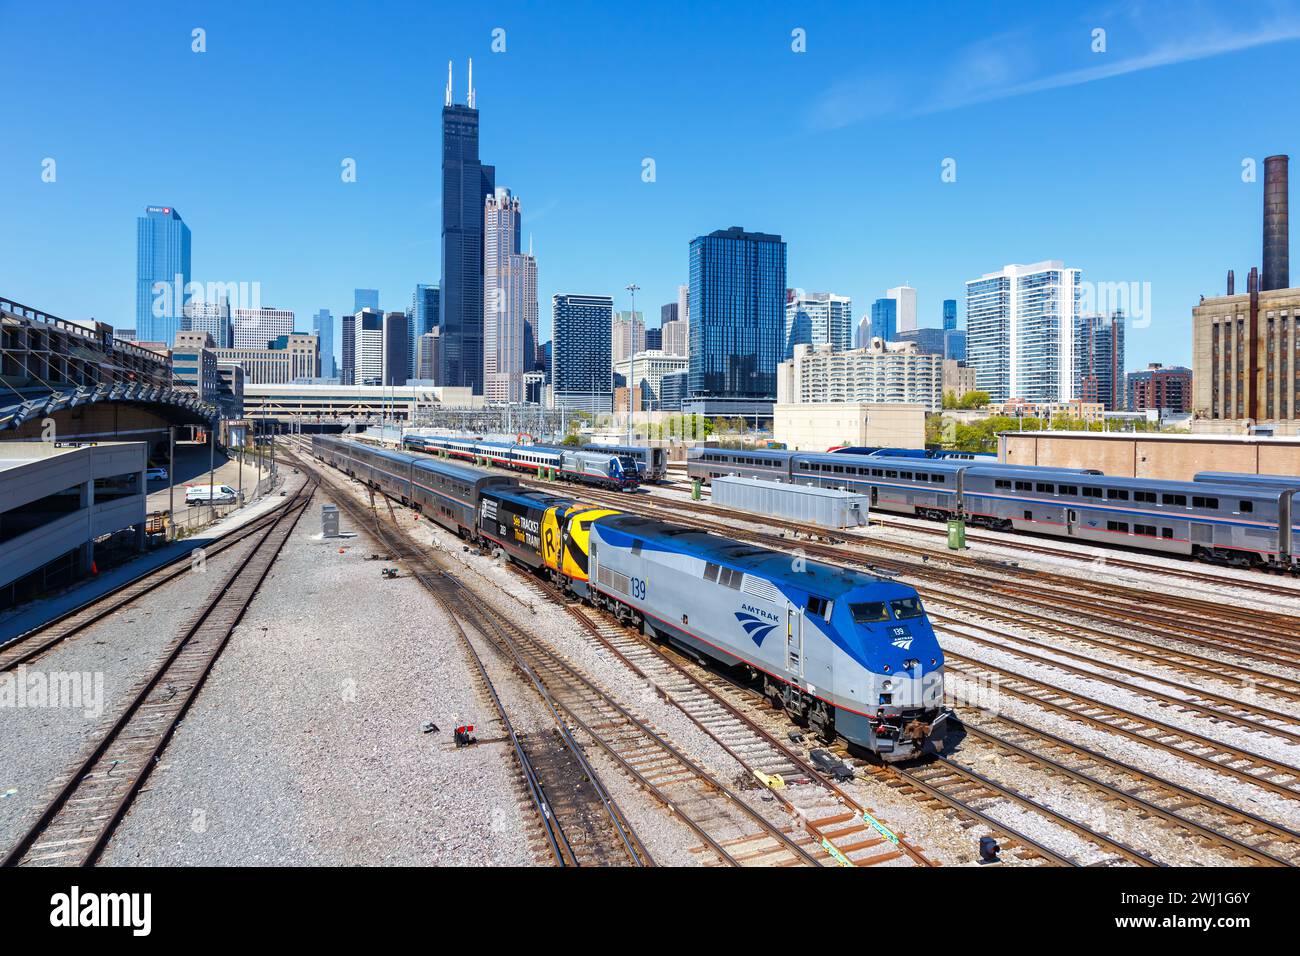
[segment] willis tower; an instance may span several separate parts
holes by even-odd
[[[485,200],[495,192],[495,167],[479,162],[479,114],[476,108],[470,60],[467,105],[453,104],[450,61],[442,125],[442,245],[439,386],[470,387],[476,395],[483,393],[484,277],[484,238]]]

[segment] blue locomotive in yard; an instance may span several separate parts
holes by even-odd
[[[590,525],[588,598],[594,603],[657,638],[670,641],[730,667],[740,667],[759,680],[768,699],[827,739],[838,735],[890,761],[921,755],[928,741],[942,738],[947,713],[943,708],[943,655],[916,590],[906,585],[654,519],[619,513],[594,518]]]
[[[407,503],[451,531],[501,551],[518,564],[646,634],[733,669],[758,683],[770,701],[827,739],[838,736],[889,761],[919,756],[946,731],[943,654],[916,590],[893,581],[675,525],[520,486],[514,478],[470,466],[325,436],[313,437],[314,456]]]
[[[1193,482],[1107,476],[1094,469],[1069,469],[931,458],[707,448],[691,451],[687,476],[705,481],[730,474],[868,493],[872,510],[942,520],[959,517],[977,525],[1191,557],[1216,564],[1300,572],[1296,503],[1300,493],[1300,477],[1202,474]]]

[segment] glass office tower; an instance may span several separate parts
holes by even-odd
[[[688,389],[692,397],[773,399],[776,394],[776,367],[782,359],[786,296],[786,245],[779,235],[747,232],[738,226],[697,237],[690,244],[690,309]]]
[[[191,231],[173,207],[148,206],[145,215],[137,218],[136,340],[161,342],[173,346],[176,333],[185,328],[186,288],[191,281]]]

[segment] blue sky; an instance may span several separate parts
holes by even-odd
[[[317,308],[350,309],[353,287],[379,287],[384,307],[405,308],[416,283],[439,281],[440,113],[448,59],[454,60],[456,99],[465,98],[465,59],[474,57],[484,159],[520,198],[537,256],[543,338],[549,334],[552,292],[610,293],[626,309],[628,282],[642,286],[637,305],[655,317],[686,277],[688,240],[731,224],[784,235],[791,285],[852,295],[857,316],[891,285],[915,285],[922,324],[938,325],[941,299],[962,296],[964,281],[1008,264],[1056,257],[1083,270],[1085,281],[1151,283],[1151,327],[1129,329],[1127,366],[1190,361],[1190,311],[1200,295],[1220,292],[1225,270],[1259,264],[1263,157],[1294,152],[1300,117],[1300,11],[1294,4],[776,3],[153,3],[0,3],[0,30],[14,54],[0,96],[6,131],[0,155],[0,295],[70,318],[134,325],[134,220],[149,203],[176,206],[192,229],[195,280],[261,282],[263,303],[295,310],[304,329]],[[341,182],[342,159],[356,159],[358,182]],[[1259,182],[1242,182],[1244,159],[1259,162]],[[206,30],[207,53],[191,52],[193,28]],[[57,181],[41,182],[42,160],[56,159]],[[956,182],[940,181],[944,159],[956,160]],[[505,53],[492,53],[493,29],[505,29]],[[806,53],[791,50],[794,29],[806,30]],[[655,160],[656,182],[641,181],[644,158]],[[1105,31],[1105,52],[1092,52],[1094,29]]]

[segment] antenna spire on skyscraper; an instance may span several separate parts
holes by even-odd
[[[448,67],[448,73],[445,97],[445,106],[451,106],[453,101],[452,84],[452,61],[449,60]]]
[[[472,58],[469,58],[468,65],[468,83],[467,106],[472,109],[475,108],[475,97],[473,85],[472,64]]]

